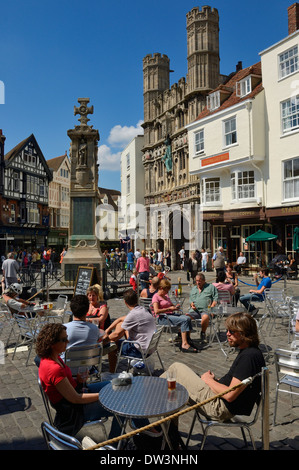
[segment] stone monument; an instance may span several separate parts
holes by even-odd
[[[70,165],[71,169],[70,188],[70,218],[68,248],[67,253],[63,259],[62,266],[66,281],[74,279],[74,275],[77,271],[79,266],[86,266],[90,264],[98,269],[100,276],[103,265],[103,259],[100,246],[100,242],[96,235],[96,208],[99,203],[98,194],[98,169],[97,156],[99,136],[99,131],[92,128],[94,127],[88,124],[88,114],[93,114],[93,106],[88,106],[89,98],[78,98],[79,106],[74,106],[74,115],[80,114],[80,125],[76,125],[73,129],[68,130],[67,133],[71,140],[70,151]]]

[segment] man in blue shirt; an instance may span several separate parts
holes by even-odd
[[[244,295],[240,297],[240,301],[252,316],[256,315],[259,309],[254,307],[251,302],[256,302],[256,301],[260,302],[264,301],[265,295],[264,293],[265,289],[271,288],[272,283],[269,277],[269,269],[265,268],[262,268],[259,273],[259,275],[262,279],[260,284],[258,280],[258,275],[255,276],[256,286],[257,284],[257,289],[251,289],[248,294]]]

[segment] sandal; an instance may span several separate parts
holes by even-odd
[[[197,353],[200,351],[198,350],[197,349],[190,346],[189,348],[184,348],[182,347],[180,348],[181,352],[188,353]]]

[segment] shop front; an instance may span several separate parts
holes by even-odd
[[[7,255],[7,253],[14,250],[18,250],[22,248],[26,248],[29,250],[35,249],[40,249],[47,245],[48,229],[42,229],[30,227],[22,227],[0,226],[0,251],[1,255]]]
[[[228,261],[232,263],[236,262],[240,252],[243,252],[249,264],[257,267],[265,265],[271,261],[277,251],[277,242],[269,242],[266,246],[262,246],[260,242],[256,243],[246,242],[246,238],[261,229],[270,233],[274,233],[278,235],[274,226],[268,221],[263,207],[231,211],[219,211],[203,212],[203,221],[209,221],[210,225],[210,231],[212,254],[216,251],[219,246],[223,247]],[[279,237],[278,243],[282,243]]]

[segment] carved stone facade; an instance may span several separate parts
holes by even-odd
[[[222,83],[223,79],[219,71],[219,16],[217,10],[205,5],[201,10],[194,8],[186,15],[187,21],[187,54],[188,70],[187,79],[182,78],[170,87],[170,61],[168,57],[158,53],[147,55],[143,60],[144,112],[144,136],[143,161],[145,173],[145,204],[148,218],[146,248],[159,248],[165,251],[170,251],[172,256],[172,266],[176,266],[177,254],[183,244],[188,249],[200,248],[197,244],[195,220],[195,207],[199,200],[200,189],[198,176],[189,176],[188,134],[185,126],[196,119],[206,103],[206,97],[208,93]],[[151,220],[153,207],[158,207],[167,204],[169,216],[163,220],[159,215],[157,219],[158,228],[157,237],[153,237]],[[184,204],[189,209],[188,220],[188,234],[183,228],[184,223],[183,208]],[[174,225],[182,228],[180,237],[174,237]],[[169,237],[163,236],[163,223],[168,223]],[[180,215],[175,209],[179,208]]]
[[[67,253],[63,259],[62,268],[64,271],[66,281],[70,279],[74,272],[81,265],[86,265],[91,262],[95,268],[102,268],[102,255],[99,240],[96,233],[96,210],[99,202],[98,193],[98,167],[97,156],[99,136],[99,132],[90,125],[87,124],[89,120],[86,115],[93,114],[93,106],[88,107],[89,98],[79,98],[80,107],[74,107],[74,115],[80,114],[80,124],[66,132],[71,140],[70,149],[70,218],[68,248]]]

